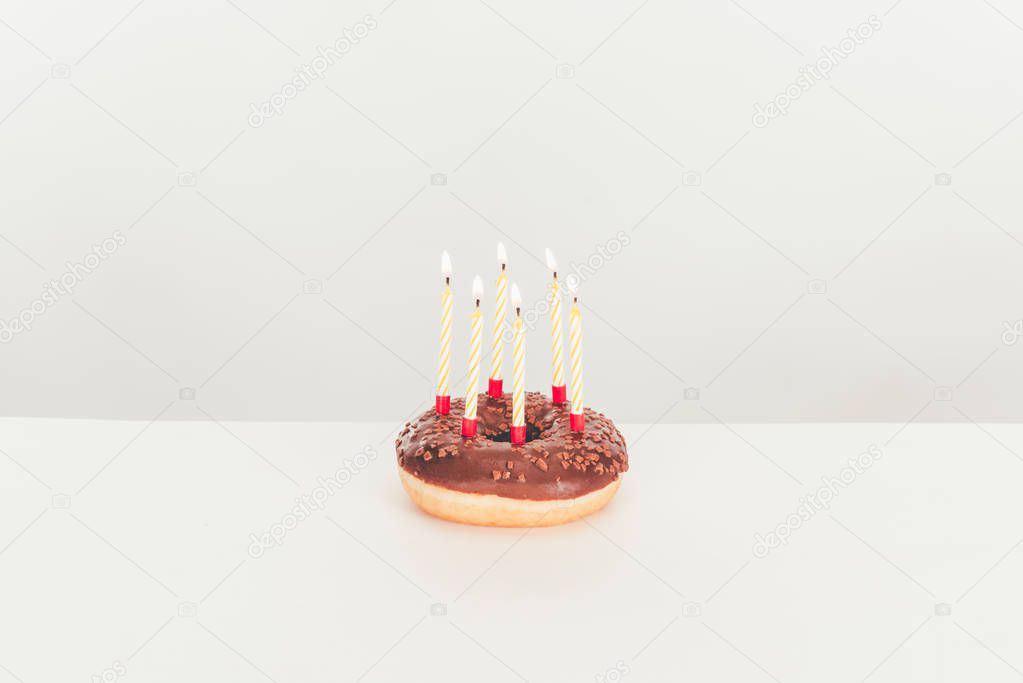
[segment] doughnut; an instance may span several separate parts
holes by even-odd
[[[526,444],[511,444],[511,394],[496,398],[479,394],[477,436],[471,439],[460,436],[464,399],[452,399],[450,414],[442,415],[431,409],[404,425],[395,442],[400,479],[410,498],[427,513],[447,520],[476,525],[508,527],[550,526],[575,520],[603,508],[618,490],[622,473],[629,469],[625,440],[611,420],[602,414],[585,408],[585,431],[571,432],[568,406],[554,405],[546,395],[530,391],[525,395]]]

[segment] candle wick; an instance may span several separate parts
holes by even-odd
[[[445,283],[446,285],[450,285],[450,277],[445,276]]]
[[[577,296],[573,296],[573,303],[576,304],[577,304],[578,300]]]
[[[502,272],[506,270],[507,264],[503,263],[502,262],[501,267]]]
[[[521,309],[518,307],[516,307],[516,314],[517,318],[521,313]]]

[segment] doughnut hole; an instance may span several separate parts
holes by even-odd
[[[540,437],[541,429],[537,426],[527,422],[526,427],[526,435],[525,442],[527,443]],[[492,434],[487,434],[487,438],[496,442],[511,442],[511,434],[510,429],[505,431],[499,431]]]

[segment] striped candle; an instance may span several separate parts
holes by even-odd
[[[452,270],[449,252],[443,251],[441,257],[441,268],[445,283],[442,293],[440,343],[435,410],[439,414],[450,414],[450,396],[449,387],[451,348],[452,314],[453,301],[450,283]]]
[[[583,372],[581,353],[581,315],[578,303],[576,288],[572,282],[571,276],[568,283],[573,299],[569,320],[570,334],[570,362],[571,392],[570,425],[572,431],[584,431]]]
[[[500,272],[495,284],[496,299],[495,316],[493,327],[492,348],[491,371],[488,386],[488,394],[494,398],[500,398],[503,394],[503,376],[502,372],[504,339],[503,332],[506,316],[507,288],[508,279],[506,274],[507,266],[507,256],[503,243],[497,243],[497,255],[500,266]]]
[[[480,309],[480,303],[483,293],[482,279],[477,275],[474,279],[472,288],[474,304],[474,310],[471,316],[471,325],[470,348],[468,367],[468,380],[465,403],[465,410],[462,421],[462,435],[466,437],[472,437],[476,435],[478,398],[477,393],[480,370],[482,334],[483,330],[482,313]]]
[[[512,300],[515,311],[515,320],[513,324],[514,338],[513,373],[511,440],[512,444],[520,444],[525,442],[526,432],[524,412],[525,360],[525,338],[521,314],[521,296],[517,285],[513,284],[511,291]]]
[[[548,268],[553,272],[553,278],[550,296],[550,312],[552,343],[552,402],[556,404],[564,404],[566,400],[566,391],[563,364],[563,354],[561,303],[561,296],[560,287],[557,275],[557,264],[550,249],[546,249],[546,260]]]

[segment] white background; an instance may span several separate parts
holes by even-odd
[[[456,291],[454,375],[464,367],[470,277],[479,272],[491,288],[498,239],[510,248],[511,273],[530,301],[540,296],[548,276],[538,258],[549,245],[564,264],[583,263],[623,230],[631,243],[583,282],[587,399],[622,421],[908,420],[1017,420],[1023,412],[1021,346],[1002,343],[1004,324],[1023,319],[1022,89],[1023,13],[1011,3],[976,1],[875,3],[479,2],[414,3],[120,2],[0,4],[0,317],[10,321],[39,297],[44,284],[117,230],[128,242],[0,350],[0,414],[38,416],[202,418],[201,410],[223,419],[402,419],[434,394],[440,250],[453,253]],[[250,105],[266,101],[318,53],[370,14],[377,28],[261,127],[249,126]],[[872,14],[882,26],[765,128],[752,126],[753,105],[768,102]],[[543,318],[529,338],[528,384],[538,390],[549,386],[548,326]],[[195,401],[177,400],[183,388],[195,389]]]
[[[1,339],[0,418],[0,682],[115,681],[610,681],[619,665],[629,681],[1012,681],[1023,677],[1020,595],[1023,369],[1014,323],[1023,319],[1023,86],[1023,10],[1007,0],[886,0],[881,3],[480,2],[271,3],[254,0],[0,3],[0,320],[29,311],[45,285],[115,232],[127,242],[11,339]],[[464,368],[471,276],[480,272],[491,287],[498,239],[509,247],[512,275],[532,302],[549,278],[539,258],[549,245],[569,272],[618,240],[630,242],[582,282],[588,399],[623,427],[633,465],[612,505],[582,522],[550,529],[498,530],[452,525],[420,514],[398,486],[390,442],[404,419],[433,401],[441,249],[453,253],[456,294],[454,377]],[[337,64],[260,127],[250,126],[250,105],[268,100],[326,45],[369,16],[377,26]],[[882,27],[766,127],[753,126],[751,115],[872,14]],[[296,501],[369,449],[376,454],[325,506],[258,558],[250,554],[252,538],[285,523]],[[764,558],[754,552],[755,534],[778,533],[805,501],[871,446],[883,455]],[[543,318],[529,337],[529,388],[549,385],[548,327]]]

